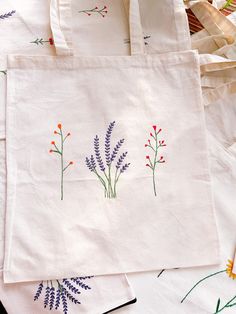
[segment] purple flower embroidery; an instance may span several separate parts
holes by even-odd
[[[9,12],[4,14],[0,15],[0,19],[6,19],[12,17],[16,12],[17,11],[13,10]]]
[[[54,309],[57,310],[62,307],[63,314],[68,314],[68,301],[69,301],[75,304],[81,304],[76,295],[80,294],[82,289],[90,291],[91,287],[87,285],[84,281],[93,277],[94,276],[88,276],[86,277],[77,277],[68,279],[58,280],[51,280],[44,282],[43,281],[39,284],[36,292],[34,296],[34,301],[38,300],[42,294],[44,289],[44,299],[43,303],[45,308],[49,307],[49,311]],[[55,287],[56,284],[56,289]]]
[[[104,189],[104,194],[106,198],[117,198],[117,184],[121,175],[130,167],[130,163],[124,163],[124,161],[128,153],[129,152],[122,153],[118,155],[124,143],[125,139],[120,139],[114,147],[115,148],[111,149],[111,138],[113,130],[115,126],[115,120],[109,124],[105,137],[105,147],[104,151],[105,159],[105,163],[104,163],[101,155],[99,138],[97,134],[94,139],[94,147],[95,159],[93,155],[90,157],[86,157],[85,162],[89,170],[95,174],[102,185]],[[112,168],[114,162],[118,158],[116,164]]]

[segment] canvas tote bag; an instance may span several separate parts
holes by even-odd
[[[173,313],[177,314],[188,313],[195,314],[215,313],[217,305],[219,305],[219,310],[235,296],[235,282],[234,278],[236,261],[232,263],[235,253],[236,235],[235,231],[236,219],[236,214],[234,204],[236,204],[236,196],[235,192],[236,180],[236,127],[236,83],[235,79],[225,84],[218,83],[218,78],[224,78],[224,71],[214,71],[215,79],[213,89],[213,75],[211,85],[204,82],[204,99],[203,99],[207,131],[213,189],[216,217],[220,241],[221,251],[221,264],[213,266],[183,269],[169,270],[164,271],[134,274],[128,274],[128,277],[137,294],[138,301],[137,306],[132,307],[131,312],[137,314],[149,313],[150,309],[158,309],[158,313]],[[235,313],[235,307],[226,307],[230,313]],[[214,56],[215,62],[220,60],[218,56]],[[212,297],[206,298],[206,294]],[[228,303],[233,304],[234,300]],[[191,289],[191,293],[187,294]]]
[[[144,45],[137,1],[131,0],[130,5],[130,22],[131,56],[113,57],[72,57],[73,49],[67,15],[70,10],[70,1],[52,2],[51,21],[58,57],[8,56],[7,142],[7,211],[4,282],[12,282],[73,276],[77,274],[109,274],[166,268],[195,266],[219,263],[218,242],[214,215],[208,161],[203,110],[201,96],[198,54],[193,51],[155,55],[143,55]]]
[[[203,38],[198,34],[192,36],[192,45],[193,49],[198,49],[200,53],[211,53],[229,58],[234,59],[236,58],[236,46],[235,42],[236,36],[236,27],[232,21],[221,13],[220,11],[208,2],[203,1],[199,1],[192,5],[191,8],[192,11],[204,27],[205,28],[204,32],[198,32],[204,34]],[[206,30],[209,36],[205,36],[205,32]]]
[[[5,0],[1,4],[1,12],[11,12],[5,19],[1,20],[0,36],[2,45],[0,49],[0,77],[0,105],[1,109],[0,134],[0,240],[0,299],[9,314],[16,312],[16,308],[20,308],[23,314],[46,312],[65,313],[67,308],[70,313],[103,313],[133,301],[133,303],[135,298],[134,293],[125,275],[98,276],[86,278],[86,277],[81,278],[79,273],[73,278],[52,278],[47,281],[43,281],[5,285],[3,282],[3,268],[5,215],[6,199],[6,174],[5,145],[5,112],[6,102],[5,98],[6,88],[7,68],[7,54],[11,53],[32,54],[54,54],[54,46],[49,44],[48,39],[51,35],[51,30],[49,20],[49,5],[48,1],[37,0],[32,4],[32,0],[25,0],[20,3],[22,7],[18,7],[15,2],[13,7]],[[38,45],[32,42],[38,36],[42,36],[44,43]],[[30,20],[37,14],[37,21]]]

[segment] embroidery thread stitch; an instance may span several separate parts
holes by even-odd
[[[221,303],[220,304],[221,300],[219,297],[218,299],[215,312],[213,313],[216,314],[217,314],[223,311],[224,309],[234,307],[232,306],[236,306],[236,296],[235,296],[229,300],[224,306],[223,305],[221,309],[220,307]]]
[[[85,162],[90,171],[95,174],[102,185],[104,189],[104,194],[105,198],[117,198],[117,185],[121,175],[130,167],[130,163],[124,163],[127,156],[128,152],[121,153],[118,158],[118,154],[125,140],[124,139],[120,139],[115,146],[111,152],[111,137],[115,124],[115,120],[109,124],[105,137],[105,157],[106,163],[103,162],[100,151],[100,140],[97,134],[94,139],[94,146],[95,158],[93,154],[91,157],[86,157]],[[116,162],[114,161],[117,160],[114,168],[112,170],[112,165]]]
[[[17,11],[13,10],[9,12],[4,14],[0,15],[0,19],[3,19],[1,20],[6,19],[12,17],[16,12]]]
[[[100,9],[96,6],[95,8],[88,10],[82,10],[78,12],[80,13],[84,13],[88,15],[89,16],[90,16],[94,13],[100,14],[102,17],[106,17],[104,16],[108,13],[107,8],[107,6],[104,6],[104,7]]]
[[[0,74],[1,73],[5,75],[7,74],[7,71],[5,70],[0,70]]]
[[[50,45],[54,45],[54,41],[53,38],[49,38],[48,40],[43,40],[43,38],[37,38],[33,41],[29,43],[33,43],[37,45],[43,45],[45,43],[49,43]]]
[[[236,274],[233,273],[233,261],[229,259],[228,262],[226,269],[222,270],[219,271],[209,275],[203,278],[196,283],[187,293],[181,301],[182,304],[185,300],[194,289],[202,282],[209,278],[219,274],[221,273],[225,273],[230,277],[228,278],[236,279]]]
[[[145,144],[145,147],[151,148],[154,154],[153,159],[152,161],[151,158],[148,154],[145,158],[149,161],[148,162],[145,167],[149,167],[152,171],[153,185],[154,195],[157,196],[156,187],[156,182],[155,173],[157,166],[157,164],[161,163],[165,163],[164,157],[162,156],[158,157],[158,154],[159,148],[167,146],[166,145],[164,140],[158,140],[158,135],[162,130],[163,129],[159,129],[157,132],[157,128],[156,125],[153,125],[154,134],[150,133],[151,138],[154,140],[154,147],[149,138],[148,140],[148,144]]]
[[[64,194],[64,173],[67,169],[69,166],[73,165],[73,162],[71,160],[65,167],[64,162],[64,144],[66,140],[71,134],[69,132],[64,138],[64,135],[62,130],[62,126],[59,122],[58,127],[59,131],[55,130],[54,133],[55,135],[59,135],[60,137],[60,147],[59,149],[57,145],[54,140],[53,142],[52,140],[51,145],[53,145],[53,149],[50,149],[49,153],[55,153],[60,155],[61,174],[61,188],[60,186],[61,194],[61,200],[63,200]]]
[[[62,281],[58,280],[49,280],[45,282],[41,281],[38,287],[34,296],[34,301],[38,301],[44,290],[44,301],[43,299],[44,309],[49,308],[49,311],[53,309],[57,310],[61,307],[64,314],[68,314],[68,300],[75,304],[81,304],[76,295],[81,294],[80,289],[89,290],[92,288],[83,281],[94,277],[92,276],[88,276],[86,277],[78,277],[67,279],[63,279]]]
[[[147,35],[143,37],[144,41],[145,46],[146,45],[150,45],[149,44],[148,40],[152,37],[149,35]],[[130,39],[129,38],[127,39],[128,38],[124,39],[124,43],[126,44],[130,44]]]

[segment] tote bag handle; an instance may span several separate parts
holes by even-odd
[[[227,40],[223,37],[227,34],[233,37],[234,38],[236,38],[236,26],[227,18],[216,8],[208,2],[203,1],[199,1],[194,4],[190,7],[192,11],[197,18],[208,32],[211,35],[225,35],[221,37],[221,36],[213,38],[218,48],[220,48],[228,44]]]
[[[198,40],[196,41],[194,37],[192,42],[194,48],[196,48],[201,52],[214,53],[214,55],[225,56],[231,59],[236,59],[236,26],[225,16],[216,8],[208,2],[204,2],[200,1],[202,2],[197,2],[190,7],[192,11],[208,32],[210,36],[203,38],[208,45],[203,46],[203,42]],[[214,52],[210,50],[213,48],[212,43],[214,43],[217,48],[214,48]],[[208,50],[205,48],[208,47]]]
[[[72,15],[71,0],[51,0],[50,7],[50,18],[51,28],[57,55],[66,56],[70,56],[74,55],[73,45],[72,38]],[[144,54],[144,45],[143,34],[140,15],[139,4],[138,0],[129,0],[129,25],[130,39],[131,55],[137,55]]]

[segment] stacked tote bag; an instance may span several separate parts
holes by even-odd
[[[201,95],[198,54],[193,51],[170,53],[159,55],[145,55],[143,36],[140,22],[138,1],[130,0],[130,32],[131,56],[114,57],[73,57],[72,34],[70,24],[70,1],[51,1],[51,26],[58,56],[8,56],[7,120],[6,125],[7,147],[7,209],[4,278],[5,282],[28,281],[89,274],[98,275],[150,270],[154,269],[205,265],[218,263],[218,242],[215,224],[207,155],[206,136]]]
[[[1,217],[0,234],[0,298],[6,309],[8,314],[15,313],[16,308],[20,308],[22,313],[28,314],[31,313],[51,313],[53,308],[58,313],[65,313],[67,306],[70,313],[90,313],[103,313],[134,300],[134,294],[125,275],[86,277],[81,278],[79,272],[76,277],[67,279],[53,278],[49,281],[42,281],[4,285],[2,273],[3,269],[4,233],[5,213],[5,191],[6,187],[5,154],[5,122],[1,120],[0,127],[0,179],[0,213]],[[7,19],[1,20],[0,37],[4,45],[0,47],[0,70],[6,70],[6,54],[17,52],[23,54],[54,54],[54,46],[47,42],[42,45],[37,45],[32,42],[37,36],[41,35],[44,40],[51,36],[49,20],[49,4],[47,0],[33,3],[28,0],[21,1],[20,9],[16,3],[13,5],[4,0],[1,4],[1,12],[15,12]],[[0,97],[1,119],[5,121],[5,83],[7,76],[7,71],[0,72]],[[59,290],[64,292],[65,296],[58,295]],[[30,19],[37,14],[37,21]],[[48,297],[48,292],[50,286],[50,303]],[[53,295],[55,302],[53,305]],[[64,300],[62,304],[62,297]]]

